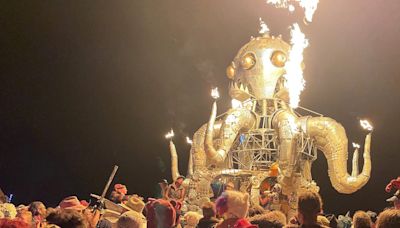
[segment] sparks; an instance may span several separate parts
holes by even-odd
[[[216,87],[211,90],[211,96],[214,97],[212,98],[216,100],[217,99],[220,97],[218,89],[218,87]]]
[[[186,142],[191,145],[193,144],[193,142],[187,135],[186,140]]]
[[[165,137],[167,139],[172,139],[174,136],[174,132],[172,128],[171,131],[166,134]]]
[[[299,26],[296,22],[292,27],[291,34],[291,41],[292,47],[289,53],[288,61],[285,65],[286,74],[285,77],[287,81],[286,86],[289,90],[290,102],[290,106],[293,108],[297,108],[299,104],[300,100],[300,95],[303,90],[305,85],[305,81],[303,77],[303,70],[301,65],[303,61],[303,51],[308,45],[308,41],[305,36],[301,31]]]
[[[374,130],[373,129],[373,126],[370,124],[368,120],[360,120],[360,125],[361,125],[363,129],[370,131]]]

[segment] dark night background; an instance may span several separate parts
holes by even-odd
[[[0,1],[0,185],[6,193],[13,193],[17,204],[40,200],[53,207],[65,196],[75,194],[82,198],[88,198],[89,193],[100,193],[115,163],[120,167],[115,182],[125,183],[131,193],[151,196],[159,178],[170,178],[168,143],[163,136],[172,126],[176,133],[175,141],[180,157],[181,173],[185,172],[189,148],[184,139],[207,121],[211,107],[210,88],[219,86],[222,96],[219,108],[221,112],[229,107],[230,101],[227,91],[228,80],[225,76],[225,69],[239,49],[259,28],[258,18],[262,16],[274,35],[282,34],[287,41],[290,37],[288,27],[295,21],[302,21],[303,13],[299,7],[293,16],[285,10],[276,9],[261,0],[180,1],[176,0],[128,1]],[[381,1],[371,0],[321,0],[314,16],[314,22],[307,26],[300,24],[311,44],[305,51],[305,72],[306,88],[301,97],[301,105],[329,116],[342,123],[346,129],[350,142],[355,141],[363,144],[365,133],[359,128],[358,119],[368,117],[375,127],[372,142],[372,177],[364,188],[352,195],[339,194],[332,188],[328,178],[325,158],[321,155],[313,166],[313,173],[325,202],[325,211],[344,213],[348,210],[362,209],[379,211],[388,205],[384,200],[391,196],[383,191],[386,183],[400,174],[399,118],[400,56],[399,48],[400,34],[400,3],[396,0]]]

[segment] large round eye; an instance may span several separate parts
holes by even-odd
[[[252,68],[252,66],[253,68],[256,62],[256,59],[253,53],[248,53],[244,55],[241,60],[241,65],[244,69],[248,70]]]
[[[284,52],[277,50],[278,51],[274,51],[271,56],[271,62],[277,67],[284,67],[285,64],[287,60],[286,54]]]
[[[233,65],[231,64],[227,67],[226,72],[226,74],[229,79],[233,79],[235,74],[235,69]]]

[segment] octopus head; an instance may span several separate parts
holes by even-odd
[[[252,97],[256,99],[269,99],[278,98],[287,101],[288,99],[288,95],[287,91],[284,87],[285,64],[288,57],[288,53],[290,49],[290,45],[282,40],[280,37],[271,37],[268,35],[263,35],[265,36],[250,39],[252,40],[243,46],[227,69],[227,77],[233,81],[230,84],[229,93],[232,98],[242,101],[244,101]]]

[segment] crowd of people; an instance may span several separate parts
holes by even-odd
[[[289,218],[279,210],[258,206],[250,206],[248,193],[239,192],[234,190],[232,185],[228,184],[220,196],[213,201],[205,202],[201,208],[201,213],[193,211],[181,211],[185,196],[185,189],[182,184],[184,177],[180,176],[170,185],[166,180],[160,181],[160,196],[153,198],[149,198],[146,203],[143,198],[137,195],[128,195],[128,188],[122,184],[116,184],[108,199],[98,196],[94,203],[89,203],[84,200],[80,200],[75,196],[66,197],[54,208],[46,207],[42,202],[36,201],[26,205],[14,206],[0,190],[0,227],[11,228],[17,227],[26,228],[48,227],[75,228],[115,227],[120,228],[172,228],[176,227],[189,228],[258,228],[299,227],[306,228],[310,227],[371,228],[400,228],[400,212],[399,195],[400,177],[389,184],[386,189],[389,193],[393,188],[398,189],[394,195],[394,206],[383,211],[377,215],[371,212],[357,211],[351,218],[349,214],[339,218],[323,214],[323,203],[319,194],[311,191],[302,192],[298,195],[297,204],[297,215]]]

